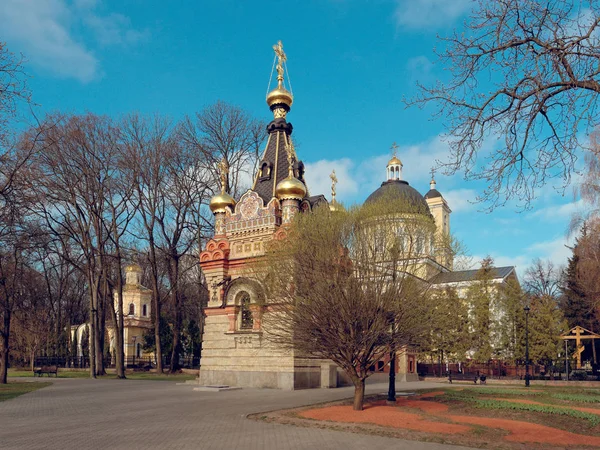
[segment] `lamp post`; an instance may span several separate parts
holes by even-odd
[[[530,310],[530,308],[528,305],[524,307],[524,309],[526,320],[526,338],[525,361],[526,368],[525,381],[525,386],[528,387],[530,386],[529,362],[529,348],[528,331],[529,333],[528,326],[528,318]]]
[[[387,404],[396,404],[395,376],[396,355],[394,343],[394,320],[392,316],[391,323],[391,341],[390,350],[389,373],[389,382],[388,391]]]

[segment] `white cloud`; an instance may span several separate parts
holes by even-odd
[[[456,189],[454,190],[449,190],[444,192],[443,195],[451,209],[453,213],[470,211],[475,208],[474,200],[475,201],[478,193],[472,189]]]
[[[425,28],[447,26],[451,24],[458,18],[469,11],[473,4],[473,0],[398,0],[394,15],[396,22],[399,27],[412,28]]]
[[[511,256],[504,255],[492,252],[490,255],[494,261],[494,265],[498,267],[507,266],[515,266],[520,279],[522,279],[523,275],[534,259],[538,258],[552,261],[556,267],[564,266],[572,253],[570,248],[573,244],[573,238],[563,236],[559,236],[551,240],[536,242],[525,248],[522,254]],[[472,256],[472,264],[471,268],[479,268],[484,256],[478,255]]]
[[[309,188],[311,195],[324,194],[329,200],[331,197],[331,180],[329,177],[333,170],[335,170],[338,183],[336,187],[337,197],[338,201],[343,203],[345,198],[351,197],[358,192],[358,185],[352,172],[353,164],[350,159],[345,158],[338,160],[322,160],[312,163],[306,163],[306,167],[305,174],[307,186]]]
[[[148,31],[138,31],[131,28],[131,22],[129,18],[120,14],[114,13],[106,16],[89,15],[85,17],[84,21],[94,32],[99,42],[104,45],[114,45],[135,44],[148,38]]]
[[[537,217],[555,221],[564,221],[565,218],[573,217],[575,214],[580,213],[585,209],[586,205],[582,198],[576,201],[559,205],[553,205],[539,209],[529,215],[530,218]]]
[[[48,70],[60,77],[72,77],[86,83],[95,77],[98,69],[98,62],[95,56],[80,43],[75,41],[71,35],[68,28],[72,18],[71,12],[62,0],[3,0],[0,4],[0,28],[4,37],[10,44],[12,40],[16,44],[12,51],[22,51],[31,63]]]
[[[570,248],[573,244],[574,238],[562,236],[563,237],[558,237],[552,240],[535,243],[529,246],[526,250],[529,254],[535,255],[531,258],[537,257],[550,260],[557,266],[565,265],[572,252]]]
[[[95,12],[98,2],[94,0],[77,0],[71,4],[64,0],[1,0],[0,5],[0,30],[2,30],[2,38],[7,41],[11,50],[15,52],[22,52],[31,64],[46,70],[56,76],[64,78],[74,78],[84,83],[91,81],[99,75],[99,61],[92,51],[73,30],[79,27],[86,27],[93,32],[95,41],[104,44],[125,44],[136,43],[147,35],[133,29],[128,18],[118,14],[101,15]]]

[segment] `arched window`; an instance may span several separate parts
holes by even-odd
[[[147,317],[147,304],[144,304],[142,307],[142,315],[143,317]]]
[[[239,294],[240,316],[240,329],[253,329],[253,321],[252,312],[250,309],[250,295],[244,291]]]
[[[127,314],[131,315],[134,315],[135,313],[135,307],[134,303],[130,303],[129,308],[129,313]]]

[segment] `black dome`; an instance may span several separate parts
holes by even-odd
[[[424,198],[417,190],[410,186],[407,181],[401,180],[389,180],[385,182],[366,199],[365,203],[372,203],[385,198],[401,200],[406,203],[405,211],[396,211],[399,212],[418,213],[430,215],[430,210]]]
[[[429,189],[431,190],[427,192],[424,197],[426,199],[438,198],[442,197],[442,194],[438,191],[435,189]]]

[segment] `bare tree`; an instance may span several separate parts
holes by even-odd
[[[30,102],[30,95],[27,87],[22,58],[17,57],[9,51],[4,43],[0,42],[0,322],[0,384],[6,384],[9,352],[10,325],[13,312],[19,303],[20,289],[24,274],[23,247],[27,242],[23,240],[22,230],[26,221],[22,213],[25,199],[22,194],[22,190],[17,186],[23,170],[32,153],[32,146],[19,148],[15,132],[14,123],[18,115],[20,104]]]
[[[37,182],[30,187],[38,197],[37,213],[43,218],[47,230],[60,242],[63,249],[76,245],[82,256],[69,260],[87,276],[90,296],[90,373],[92,377],[104,374],[103,356],[106,302],[112,307],[112,299],[108,298],[106,287],[107,248],[113,223],[106,224],[108,207],[106,200],[109,195],[112,172],[117,164],[114,157],[118,144],[111,122],[108,118],[88,114],[84,116],[52,116],[48,119],[53,125],[42,130],[42,140],[40,144],[45,146],[44,151],[37,154],[35,171],[29,176]]]
[[[420,94],[406,104],[423,106],[434,102],[439,108],[436,115],[445,121],[451,158],[443,164],[450,174],[463,169],[467,179],[483,179],[489,184],[480,197],[493,208],[511,199],[521,200],[526,208],[535,197],[535,191],[550,179],[559,178],[564,187],[570,182],[579,150],[588,147],[583,136],[598,125],[598,95],[600,91],[598,56],[600,52],[600,11],[597,1],[569,0],[495,0],[479,0],[462,30],[440,40],[444,47],[438,54],[440,64],[449,71],[449,80],[430,86],[419,85]]]
[[[241,108],[219,101],[196,114],[194,118],[186,117],[180,125],[178,134],[184,146],[202,154],[203,167],[212,177],[210,185],[215,187],[219,186],[219,163],[225,158],[230,168],[230,173],[227,183],[226,190],[237,199],[247,189],[256,171],[260,151],[264,140],[266,124],[259,120],[253,118]]]
[[[524,289],[530,294],[539,297],[546,296],[556,298],[560,292],[560,279],[561,269],[555,267],[553,262],[549,260],[544,261],[536,257],[532,262],[531,266],[525,271],[524,282]]]
[[[267,339],[293,351],[295,355],[304,355],[332,360],[344,370],[355,385],[354,409],[361,410],[363,406],[365,381],[372,366],[389,354],[416,343],[425,330],[426,284],[414,274],[418,270],[415,261],[430,243],[435,225],[429,217],[411,213],[394,214],[389,207],[390,203],[383,201],[360,210],[331,214],[327,208],[318,208],[311,213],[298,215],[286,239],[276,242],[267,258],[266,267],[259,266],[258,272],[263,271],[268,298],[263,323]]]

